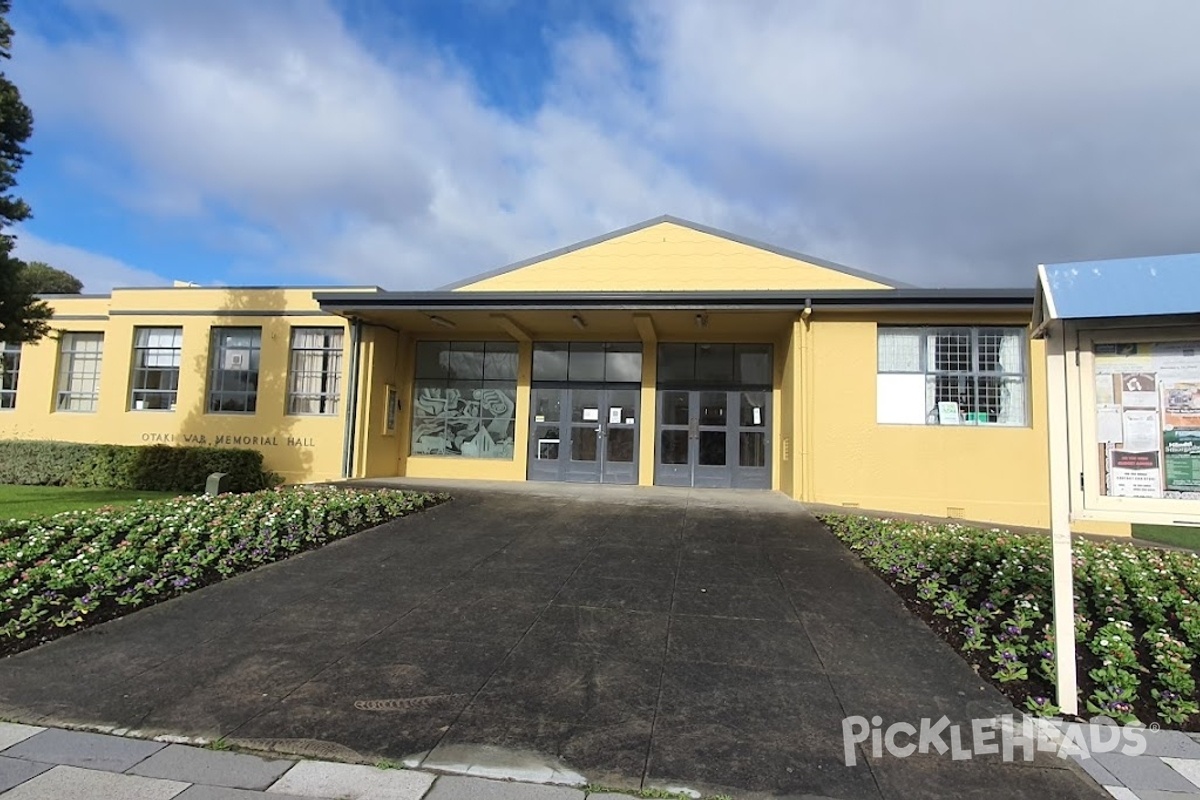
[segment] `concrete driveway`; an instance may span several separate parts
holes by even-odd
[[[456,490],[452,502],[0,662],[0,715],[24,723],[106,725],[146,733],[228,738],[257,748],[321,757],[422,762],[426,767],[565,777],[618,787],[689,787],[741,797],[817,795],[831,797],[1099,797],[1099,792],[1064,761],[1043,754],[1032,764],[1002,764],[995,758],[953,762],[949,755],[859,760],[854,768],[843,764],[842,719],[857,714],[917,724],[923,716],[967,721],[1013,710],[904,608],[894,595],[800,507],[772,494],[531,486],[521,491]]]

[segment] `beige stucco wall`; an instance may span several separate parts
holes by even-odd
[[[36,343],[23,345],[16,408],[0,411],[0,438],[53,440],[138,445],[156,443],[246,447],[263,451],[265,464],[291,482],[340,478],[345,402],[337,414],[325,416],[289,415],[285,408],[291,327],[347,327],[344,318],[321,313],[307,289],[220,289],[174,288],[115,290],[111,298],[57,297],[50,299],[56,313],[50,335]],[[210,332],[214,326],[262,327],[262,342],[257,410],[254,414],[209,413],[206,409]],[[139,327],[182,327],[182,348],[177,407],[172,411],[130,409],[134,330]],[[68,331],[104,333],[98,406],[94,412],[56,411],[60,335]],[[341,383],[345,387],[349,353],[343,359]]]
[[[644,291],[715,290],[743,291],[797,289],[887,289],[886,285],[669,222],[664,222],[463,286],[458,291]]]

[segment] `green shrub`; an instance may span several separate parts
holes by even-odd
[[[79,486],[121,489],[142,489],[133,477],[133,470],[138,458],[140,448],[114,445],[82,445],[87,449],[80,453],[80,459],[70,478],[70,485]]]
[[[249,449],[231,449],[204,447],[175,447],[167,445],[152,445],[147,447],[135,448],[137,456],[129,471],[136,490],[202,491],[208,474],[215,472],[228,473],[231,491],[246,492],[269,488],[276,482],[270,474],[264,471],[262,452]]]
[[[196,492],[203,490],[207,476],[214,472],[228,473],[230,491],[247,492],[271,487],[281,482],[277,475],[263,469],[263,454],[257,450],[159,445],[135,446],[72,443],[49,441],[0,441],[0,483],[25,485],[78,486],[154,491]]]
[[[0,441],[0,483],[24,485],[36,485],[59,486],[70,484],[73,475],[78,466],[82,449],[91,446],[49,441]]]

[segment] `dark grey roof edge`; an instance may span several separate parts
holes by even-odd
[[[911,285],[875,274],[746,237],[727,231],[669,215],[660,216],[509,264],[490,271],[466,278],[439,287],[434,291],[449,291],[511,272],[663,223],[670,223],[779,255],[843,273],[851,276],[897,288],[916,288]]]
[[[376,291],[384,291],[380,286],[367,284],[342,286],[337,284],[299,284],[295,285],[218,285],[172,286],[167,285],[151,286],[136,286],[116,287],[111,291],[146,291],[179,290],[188,291],[209,290],[245,291],[286,290],[327,291],[334,292],[343,290],[363,292]]]
[[[140,286],[114,287],[112,291],[105,293],[43,293],[35,295],[38,299],[54,300],[69,299],[112,299],[112,292],[121,291],[199,290],[256,291],[279,290],[326,291],[333,293],[337,291],[359,292],[384,291],[380,286],[366,284],[341,287],[335,284],[323,284],[321,285],[263,285],[241,286],[210,285],[202,286]]]
[[[314,298],[323,309],[349,312],[394,309],[468,310],[620,308],[774,308],[801,308],[807,303],[840,307],[883,308],[903,306],[927,308],[976,308],[983,306],[1033,307],[1034,291],[1023,288],[1007,289],[911,289],[729,292],[458,292],[453,291],[356,293],[315,293]]]

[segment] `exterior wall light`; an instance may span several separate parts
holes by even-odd
[[[706,312],[702,313],[695,314],[695,324],[698,329],[703,329],[707,327],[708,323],[708,316]]]
[[[578,314],[573,314],[571,318],[576,327],[582,330],[586,328],[587,324],[585,320]]]
[[[450,328],[455,328],[457,324],[452,321],[436,315],[430,314],[427,317],[434,323],[443,327]]]

